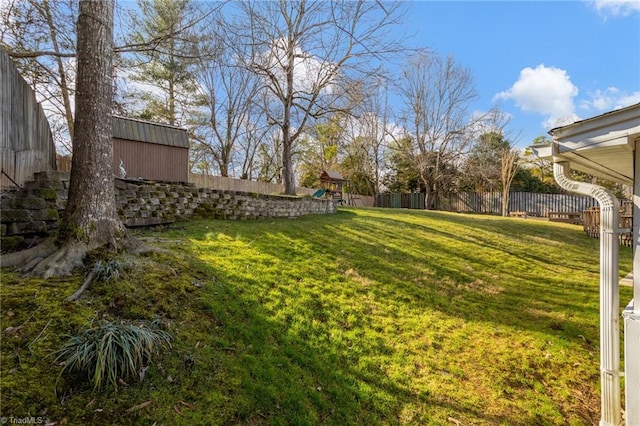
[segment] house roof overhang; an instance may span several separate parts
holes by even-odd
[[[640,140],[640,103],[550,130],[549,134],[553,137],[552,145],[543,147],[531,147],[535,154],[542,158],[548,158],[557,161],[569,161],[572,169],[588,173],[608,180],[632,186],[634,179],[633,152],[636,141]]]

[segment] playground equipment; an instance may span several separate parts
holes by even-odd
[[[323,196],[328,191],[325,189],[321,188],[314,192],[315,193],[311,196],[314,198],[319,198]]]
[[[335,201],[343,205],[346,201],[343,197],[343,185],[346,181],[339,172],[330,170],[323,170],[323,171],[320,177],[321,185],[325,191],[324,195],[328,198],[331,198]]]
[[[341,205],[356,206],[357,200],[362,198],[349,189],[349,180],[343,178],[339,172],[330,170],[324,170],[320,176],[321,188],[316,191],[313,195],[314,198],[319,198],[323,196],[327,198],[330,198]]]

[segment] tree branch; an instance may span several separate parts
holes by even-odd
[[[76,53],[48,51],[23,52],[15,52],[8,49],[8,46],[3,46],[8,51],[8,55],[13,58],[20,59],[27,59],[36,58],[44,56],[49,56],[61,58],[71,58],[76,57]]]

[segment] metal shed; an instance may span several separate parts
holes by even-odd
[[[121,164],[126,172],[126,178],[174,182],[188,182],[189,161],[189,143],[186,129],[163,124],[122,117],[113,116],[113,171],[115,176],[122,177]]]

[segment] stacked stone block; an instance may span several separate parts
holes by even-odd
[[[171,223],[178,219],[188,219],[199,204],[197,188],[190,184],[177,184],[115,179],[115,183],[118,212],[125,225],[129,227],[157,225]]]
[[[292,197],[234,191],[221,191],[206,189],[199,189],[199,195],[200,203],[194,214],[201,217],[208,217],[218,219],[239,220],[262,219],[266,218],[283,217],[293,218],[311,214],[330,214],[336,212],[336,205],[330,200],[320,200],[309,197]]]
[[[3,192],[0,201],[0,226],[2,251],[7,251],[34,243],[38,238],[47,235],[57,227],[67,199],[69,180],[68,174],[52,172],[42,172],[34,174],[34,181],[27,182],[20,191]]]
[[[185,220],[194,216],[206,218],[233,220],[249,220],[280,217],[294,218],[310,214],[330,214],[336,212],[336,207],[332,200],[260,194],[244,192],[197,188],[191,184],[182,184],[115,179],[116,204],[120,218],[127,227],[132,227],[168,224],[178,220]],[[26,184],[23,190],[10,193],[2,193],[0,218],[2,235],[2,251],[6,252],[39,237],[46,236],[56,229],[66,203],[69,184],[69,174],[54,172],[35,174],[35,180]]]

